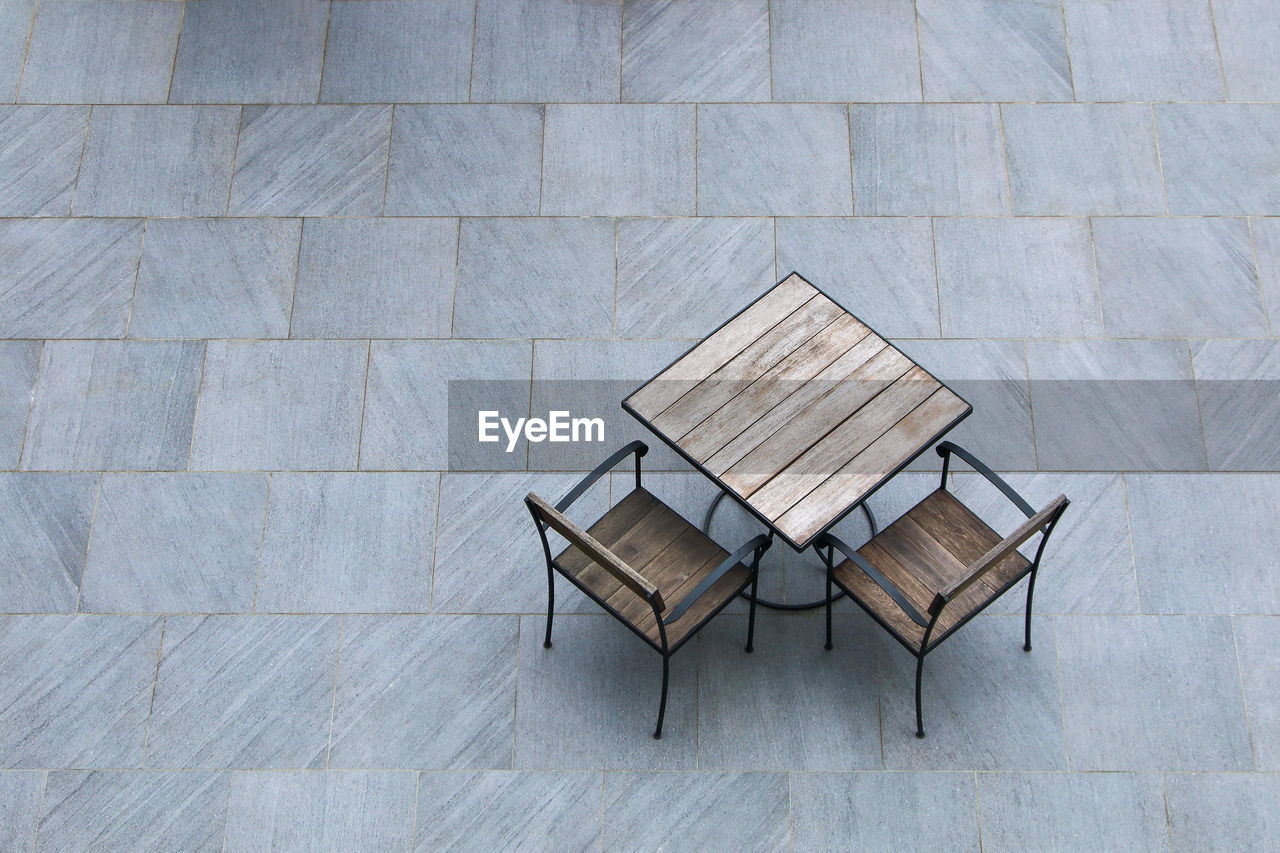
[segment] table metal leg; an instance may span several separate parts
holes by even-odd
[[[754,600],[756,604],[773,609],[793,611],[814,609],[835,601],[844,596],[844,591],[837,591],[835,594],[809,602],[792,604],[771,601],[755,596]],[[702,526],[702,533],[709,535],[715,512],[721,502],[726,496],[726,492],[720,491],[708,506]],[[873,513],[868,504],[864,501],[860,506],[869,524],[873,538],[879,532],[878,525]],[[744,590],[740,594],[748,600],[753,600],[752,594]]]

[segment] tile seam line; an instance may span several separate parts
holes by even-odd
[[[48,776],[53,771],[45,769],[42,782],[40,799],[38,805],[31,838],[31,845],[30,850],[35,851],[38,840],[40,828],[42,823],[44,802],[47,792]]]
[[[366,417],[367,407],[368,382],[371,363],[372,349],[372,340],[368,340],[366,346],[366,367],[363,380],[360,414],[356,444],[356,455],[354,471],[359,472],[361,468],[361,464],[363,441],[363,429]]]
[[[467,104],[473,103],[472,96],[474,81],[474,69],[476,52],[476,48],[478,37],[478,16],[480,0],[473,0],[473,21],[471,45],[471,52],[469,66],[467,92]]]
[[[1216,18],[1216,11],[1214,5],[1214,0],[1208,0],[1207,4],[1218,64],[1223,94],[1223,102],[1231,102],[1225,67],[1225,63],[1220,44],[1220,40]]]
[[[82,563],[80,581],[78,585],[74,613],[81,613],[80,607],[88,565],[88,558],[97,514],[101,498],[102,484],[106,473],[99,472],[96,485],[94,501],[86,541],[85,552]]]
[[[148,708],[144,739],[138,770],[146,770],[146,756],[149,745],[149,737],[154,715],[154,707],[156,695],[158,691],[158,675],[163,658],[164,638],[168,617],[164,615],[161,619],[161,627],[155,666],[153,672],[153,683]]]
[[[386,162],[384,172],[384,185],[381,203],[378,218],[386,218],[386,205],[389,186],[390,168],[391,164],[392,144],[394,136],[394,127],[396,115],[396,105],[392,103],[390,111],[390,118],[388,132]]]
[[[782,100],[776,101],[716,100],[574,101],[550,99],[477,101],[403,100],[316,101],[261,99],[232,101],[224,100],[170,102],[143,100],[27,101],[2,102],[2,106],[20,106],[217,107],[263,106],[268,107],[332,107],[348,109],[373,106],[441,107],[530,106],[545,105],[600,108],[630,105],[645,106],[690,106],[697,105],[754,108],[782,105],[804,107],[855,105],[864,106],[933,106],[961,105],[980,106],[997,104],[1030,106],[1099,105],[1120,105],[1143,106],[1150,104],[1185,106],[1241,105],[1270,106],[1280,105],[1280,98],[1255,98],[1226,101],[1219,99],[1148,98],[1125,99],[1055,100],[1007,98],[978,99],[886,100],[833,99],[829,100]],[[180,2],[180,0],[135,0],[135,2]],[[351,2],[355,0],[335,0],[335,2]]]
[[[134,311],[140,276],[141,261],[145,251],[145,241],[150,219],[144,218],[142,222],[142,231],[137,256],[135,263],[134,280],[128,307],[124,332],[121,339],[129,339],[132,318]]]
[[[1243,666],[1240,655],[1238,634],[1235,614],[1227,614],[1232,633],[1233,649],[1235,653],[1236,672],[1240,688],[1240,693],[1246,731],[1249,737],[1252,765],[1252,771],[1256,773],[1259,769],[1258,762],[1258,751],[1254,735],[1247,694],[1244,683]]]
[[[322,97],[324,73],[327,62],[327,52],[331,23],[333,0],[329,0],[328,6],[326,10],[326,18],[324,32],[321,43],[320,72],[317,79],[315,104],[322,104]]]
[[[225,853],[230,824],[231,812],[231,805],[235,775],[235,771],[228,771],[228,787],[226,801],[226,813],[223,823],[223,835],[222,844],[220,849]]]
[[[1253,262],[1253,269],[1257,284],[1264,317],[1264,327],[1269,338],[1274,335],[1271,319],[1272,308],[1266,296],[1261,268],[1258,258],[1253,220],[1258,217],[1248,215],[1245,219],[1249,236]]]
[[[34,405],[42,368],[44,364],[48,340],[39,340],[36,369],[29,394],[26,418],[24,424],[15,471],[22,471],[27,441],[30,430],[32,416],[34,411]]]
[[[1080,103],[1077,92],[1074,77],[1074,71],[1069,31],[1065,9],[1065,0],[1059,3],[1060,14],[1062,22],[1064,39],[1064,45],[1067,62],[1068,79],[1071,89],[1072,96],[1071,102],[1076,103]]]
[[[20,96],[21,88],[30,49],[30,45],[33,38],[35,23],[39,10],[39,0],[33,4],[31,19],[27,29],[27,35],[24,42],[22,60],[19,70],[18,79],[15,85],[14,94],[14,103],[17,103]]]
[[[76,201],[78,196],[79,184],[83,169],[83,164],[87,150],[87,144],[92,125],[94,105],[89,105],[83,134],[81,150],[75,177],[73,181],[71,199],[69,204],[67,218],[74,218]]]
[[[204,391],[203,386],[207,363],[209,340],[205,340],[203,346],[200,375],[197,386],[196,395],[196,401],[192,417],[191,436],[189,442],[186,472],[191,473],[195,439],[198,428],[198,417],[200,406]]]
[[[236,171],[238,164],[238,150],[241,136],[244,124],[244,105],[241,105],[237,119],[236,137],[233,147],[233,153],[228,183],[227,198],[223,218],[230,218],[230,208]]]
[[[1165,217],[1172,216],[1168,189],[1163,166],[1162,152],[1159,138],[1158,125],[1154,102],[1149,105],[1150,109],[1153,140],[1155,144],[1158,170],[1161,178],[1161,184],[1165,202]]]
[[[163,103],[168,104],[172,95],[173,80],[176,74],[176,63],[185,21],[186,2],[183,0],[178,25],[178,32],[174,42],[173,55],[170,67],[170,75]]]
[[[345,623],[348,614],[340,614],[338,618],[338,633],[335,657],[335,667],[328,734],[326,747],[324,769],[329,771],[334,729],[336,720],[336,700],[340,671],[340,661]]]

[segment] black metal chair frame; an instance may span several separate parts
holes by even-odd
[[[660,641],[656,643],[595,593],[557,563],[551,553],[546,531],[548,525],[531,495],[525,501],[537,527],[547,564],[548,604],[544,648],[550,648],[554,614],[555,588],[555,574],[559,573],[639,637],[662,656],[662,687],[657,722],[653,737],[661,739],[668,694],[670,657],[734,599],[750,586],[751,595],[745,651],[750,654],[753,650],[755,615],[755,598],[760,560],[772,543],[772,533],[756,535],[726,558],[664,617],[665,603],[656,588],[642,596],[651,608],[658,627]],[[673,645],[668,645],[666,627],[680,620],[697,599],[750,554],[749,576],[737,590],[687,632],[681,640]],[[553,506],[556,513],[563,513],[601,477],[629,455],[635,453],[635,487],[641,488],[641,458],[648,453],[648,446],[637,439],[618,450],[588,474]],[[603,565],[612,573],[614,567]]]
[[[851,546],[829,532],[814,543],[826,566],[827,593],[825,650],[832,650],[832,585],[844,592],[916,658],[915,695],[917,738],[924,738],[921,695],[924,657],[1024,578],[1028,578],[1023,650],[1031,652],[1031,629],[1033,596],[1036,577],[1045,545],[1070,501],[1064,501],[1029,535],[1042,534],[1035,555],[1029,566],[1003,585],[983,603],[935,639],[930,640],[946,605],[978,578],[974,575],[951,595],[937,594],[927,609],[929,614],[921,614],[902,593]],[[925,629],[919,648],[915,648],[834,576],[836,549],[852,561],[888,595],[913,622]],[[946,489],[952,455],[959,457],[1001,491],[1030,521],[1038,512],[1005,481],[969,452],[948,440],[937,444],[936,451],[943,461],[940,487]]]

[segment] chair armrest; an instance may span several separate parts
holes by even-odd
[[[637,466],[640,458],[648,453],[648,447],[642,440],[634,440],[614,453],[587,475],[564,496],[554,507],[558,512],[563,512],[595,482],[628,455],[634,452],[637,457]]]
[[[772,539],[767,534],[759,534],[748,541],[726,559],[693,590],[679,602],[669,615],[663,619],[663,625],[669,625],[679,620],[698,598],[753,551],[757,552],[754,560],[757,564],[753,570],[758,570],[758,559],[772,545]]]
[[[850,546],[832,534],[826,533],[816,543],[817,547],[832,546],[853,562],[866,574],[917,624],[925,628],[930,621],[924,616],[906,599],[904,595],[877,570]]]
[[[944,486],[945,484],[945,467],[948,461],[948,456],[954,453],[995,486],[1029,518],[1036,514],[1036,510],[1024,499],[1005,481],[969,452],[950,441],[942,441],[936,446],[936,451],[944,461]]]

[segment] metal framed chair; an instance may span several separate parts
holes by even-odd
[[[745,651],[753,651],[756,588],[760,559],[772,543],[771,535],[757,535],[731,554],[641,486],[641,459],[649,450],[643,442],[635,440],[609,457],[553,506],[531,491],[525,499],[541,538],[547,566],[548,607],[544,648],[551,648],[556,572],[563,576],[662,655],[662,689],[654,738],[661,738],[668,690],[670,657],[749,585],[752,591]],[[635,456],[635,489],[585,530],[563,514],[600,477],[633,452]],[[567,539],[569,546],[553,558],[547,536],[548,527]]]
[[[1032,599],[1035,579],[1046,543],[1070,501],[1060,494],[1037,512],[1012,487],[967,451],[946,440],[935,449],[943,461],[941,486],[856,550],[829,533],[815,544],[827,567],[826,649],[831,650],[831,586],[836,586],[853,600],[917,658],[915,686],[917,737],[924,737],[921,701],[921,682],[925,656],[1023,578],[1028,577],[1025,623],[1024,651],[1031,651]],[[1027,516],[1027,521],[1003,538],[946,490],[952,455],[962,459],[994,485]],[[1034,560],[1029,561],[1016,550],[1038,532],[1041,536]],[[836,564],[836,550],[845,558]]]

